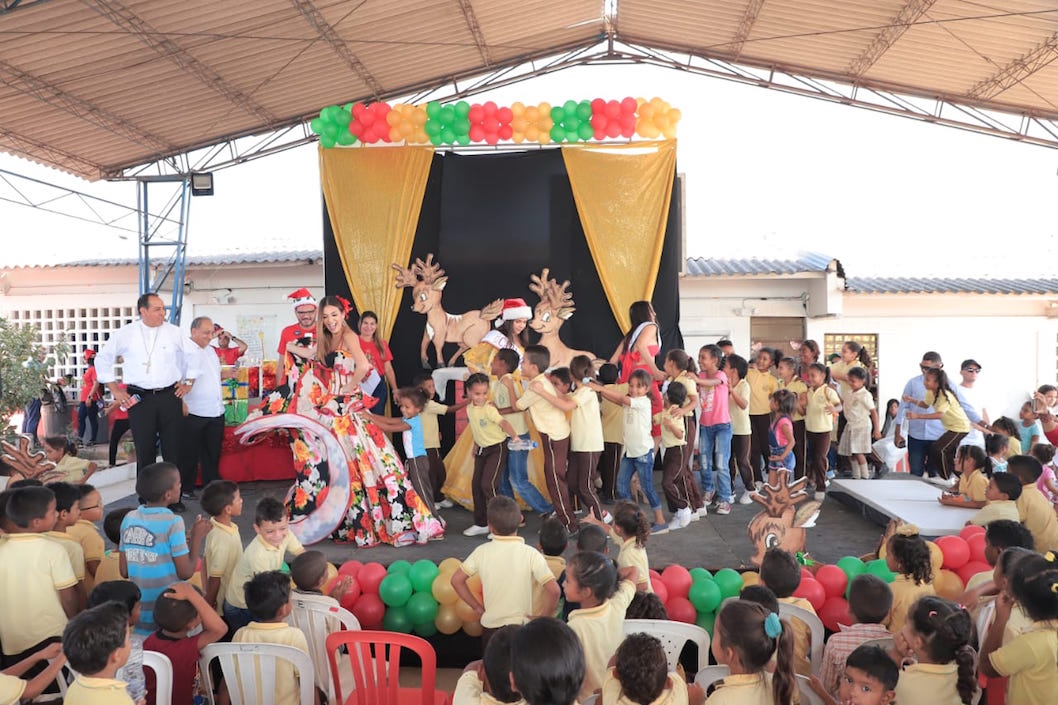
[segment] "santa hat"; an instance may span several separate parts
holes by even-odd
[[[532,319],[532,310],[522,298],[512,298],[504,300],[502,311],[502,321]]]
[[[292,305],[295,310],[301,306],[309,305],[317,308],[317,302],[315,298],[309,290],[305,288],[301,288],[289,294],[287,298],[292,302]]]
[[[83,353],[83,358],[85,362],[92,360],[97,354],[95,350],[90,348],[86,348]]]

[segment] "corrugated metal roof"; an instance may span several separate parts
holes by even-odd
[[[315,261],[323,257],[323,250],[315,249],[256,252],[232,252],[217,254],[188,255],[186,264],[190,267],[201,267],[249,264],[271,264]],[[49,264],[16,265],[11,269],[39,269],[80,267],[135,266],[139,263],[136,258],[101,258],[97,259],[86,259]]]
[[[1018,295],[1029,294],[1045,295],[1058,294],[1058,279],[994,279],[972,278],[966,279],[948,278],[871,278],[850,277],[846,281],[846,292],[857,294],[953,293]]]
[[[774,259],[768,258],[687,258],[686,263],[687,274],[694,276],[736,276],[793,274],[815,272],[827,272],[833,262],[842,276],[844,274],[839,261],[827,255],[816,253],[798,253],[795,257]]]
[[[123,169],[226,140],[303,122],[329,103],[391,98],[572,49],[595,46],[607,38],[652,48],[682,50],[710,60],[727,61],[1030,116],[1058,119],[1058,8],[1052,0],[1008,0],[995,6],[963,0],[626,0],[611,4],[596,0],[427,0],[224,0],[85,0],[78,2],[24,2],[0,15],[0,148],[93,180]]]

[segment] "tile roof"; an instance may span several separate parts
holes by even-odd
[[[1019,279],[947,278],[851,277],[846,280],[846,289],[849,293],[860,294],[950,293],[991,294],[1019,295],[1030,294],[1058,294],[1058,279]]]
[[[801,252],[791,257],[762,259],[757,257],[745,258],[687,258],[686,263],[687,273],[692,276],[739,276],[791,274],[828,271],[832,263],[836,263],[838,274],[844,276],[840,262],[828,255],[811,252]]]
[[[186,261],[187,267],[220,266],[247,264],[271,264],[318,260],[324,256],[321,249],[300,249],[299,250],[243,252],[235,251],[224,253],[200,254],[189,254]],[[37,264],[17,265],[12,268],[33,269],[55,268],[122,266],[136,266],[139,261],[135,258],[114,257],[110,258],[84,259],[45,265]]]

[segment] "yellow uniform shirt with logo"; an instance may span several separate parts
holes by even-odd
[[[72,536],[63,531],[51,531],[43,533],[43,535],[59,544],[66,552],[70,560],[75,576],[79,582],[85,580],[85,558],[83,549],[78,541]]]
[[[859,360],[855,360],[851,363],[847,363],[839,359],[830,365],[831,376],[839,383],[839,393],[842,399],[846,398],[851,389],[847,379],[843,380],[839,380],[833,375],[838,374],[847,376],[849,370],[855,367],[866,369]]]
[[[972,501],[986,501],[985,494],[989,481],[987,477],[978,469],[974,469],[972,472],[963,474],[960,478],[958,488],[959,494],[967,497]]]
[[[585,384],[577,388],[571,395],[571,399],[577,403],[577,407],[573,410],[570,419],[571,433],[570,450],[576,452],[602,452],[604,443],[600,406],[598,394]]]
[[[997,520],[1005,519],[1019,522],[1020,518],[1016,501],[1011,500],[999,500],[995,501],[990,501],[982,508],[970,518],[969,523],[980,526],[986,526],[990,523]]]
[[[566,560],[561,556],[552,556],[544,555],[545,560],[555,579],[558,580],[564,572],[566,565]],[[533,605],[541,605],[545,597],[543,584],[534,584]],[[556,606],[556,616],[560,613],[563,598],[560,594],[559,602]]]
[[[866,427],[869,431],[871,428],[871,417],[870,412],[876,408],[873,398],[865,386],[857,390],[849,389],[848,393],[842,396],[843,411],[848,424],[860,427]]]
[[[292,533],[288,533],[279,547],[272,546],[259,536],[255,537],[246,548],[236,565],[236,567],[229,580],[224,598],[231,606],[242,609],[246,609],[244,586],[257,573],[280,570],[286,554],[299,555],[306,550]]]
[[[962,705],[962,700],[957,689],[958,667],[955,662],[944,664],[915,663],[906,667],[901,671],[896,689],[896,702],[900,705]]]
[[[596,607],[573,610],[569,615],[568,625],[578,637],[581,643],[585,658],[585,676],[579,696],[582,701],[602,686],[608,671],[609,663],[624,637],[622,628],[627,608],[636,593],[636,585],[630,581],[625,580],[620,582],[617,591],[607,600]]]
[[[936,595],[933,583],[915,584],[914,580],[906,575],[898,574],[890,585],[893,596],[893,602],[887,619],[884,623],[892,634],[897,634],[906,622],[909,609],[920,597]]]
[[[539,382],[543,384],[545,390],[551,395],[558,396],[554,387],[545,374],[540,374],[529,383],[525,392],[515,403],[516,408],[523,410],[528,410],[534,424],[539,432],[546,435],[552,440],[562,440],[570,436],[570,426],[565,413],[537,394],[530,388],[533,383]]]
[[[805,622],[795,617],[787,618],[794,633],[794,666],[797,673],[806,677],[811,675],[811,629]],[[779,602],[789,604],[806,610],[815,615],[815,611],[809,600],[792,596],[778,599]]]
[[[250,622],[248,625],[238,630],[232,638],[232,643],[253,643],[276,644],[294,647],[308,653],[308,645],[304,632],[283,622],[275,623]],[[300,705],[299,677],[314,679],[314,673],[299,674],[292,663],[283,659],[277,659],[274,666],[275,692],[264,700],[272,705]],[[260,680],[258,680],[258,692],[261,692]]]
[[[65,705],[132,705],[133,701],[126,691],[127,684],[123,681],[115,679],[78,676],[74,682],[69,687],[63,701]]]
[[[1052,504],[1043,496],[1034,483],[1022,485],[1022,493],[1016,502],[1020,519],[1033,535],[1036,550],[1041,552],[1058,549],[1058,521]]]
[[[604,443],[623,444],[623,415],[624,411],[623,404],[614,403],[604,397],[600,403],[600,410],[603,426]],[[625,397],[628,393],[628,383],[604,385],[605,389]]]
[[[826,410],[827,405],[833,407],[841,402],[840,398],[835,390],[824,384],[813,390],[808,391],[805,417],[806,431],[813,433],[831,432],[834,427],[832,413]]]
[[[513,408],[514,402],[509,391],[501,380],[507,377],[511,377],[516,390],[520,390],[521,382],[510,375],[505,375],[504,377],[493,382],[490,390],[494,404],[498,409]],[[508,421],[519,436],[530,433],[524,412],[513,412],[511,413],[500,413],[504,420]]]
[[[1028,630],[990,654],[991,664],[1000,675],[1009,677],[1005,702],[1020,705],[1049,705],[1055,701],[1054,691],[1058,681],[1058,621],[1033,622]]]
[[[439,403],[431,399],[427,401],[420,415],[422,427],[423,441],[424,448],[429,449],[436,449],[440,448],[440,438],[438,421],[438,417],[448,412],[448,406]]]
[[[685,415],[690,416],[694,414],[699,405],[698,400],[699,393],[696,381],[696,377],[689,372],[685,371],[671,381],[671,383],[677,383],[683,385],[687,393],[688,402],[685,406]]]
[[[774,698],[772,690],[772,674],[764,672],[762,673],[729,675],[717,682],[706,700],[706,705],[774,705]]]
[[[743,408],[739,407],[733,400],[729,399],[729,411],[731,419],[732,431],[732,435],[748,436],[751,435],[751,428],[749,414],[749,407]],[[738,394],[739,397],[748,402],[751,391],[750,385],[746,379],[741,379],[733,388],[734,393]]]
[[[616,534],[611,534],[614,539],[620,543],[620,548],[617,560],[618,568],[637,567],[637,585],[646,592],[654,592],[650,582],[648,557],[645,547],[637,545],[635,537],[621,541]]]
[[[64,455],[56,464],[56,469],[64,473],[63,481],[75,484],[80,483],[86,474],[91,461],[72,455]]]
[[[238,526],[233,523],[229,526],[219,522],[214,518],[210,518],[212,527],[206,536],[203,552],[203,558],[205,578],[204,583],[208,583],[208,578],[220,578],[216,607],[219,613],[223,613],[223,605],[230,580],[243,553],[242,543]]]
[[[687,705],[688,701],[687,685],[684,679],[675,673],[669,673],[667,682],[660,695],[648,705]],[[625,695],[622,686],[615,673],[614,668],[609,668],[603,684],[600,701],[601,705],[640,705]]]
[[[27,686],[27,682],[17,677],[0,673],[0,705],[18,705]]]
[[[480,448],[484,448],[504,442],[508,437],[500,425],[503,420],[496,407],[489,403],[479,406],[471,404],[465,408],[468,419],[468,426],[471,431],[475,444]]]
[[[807,395],[808,389],[804,381],[795,376],[788,384],[779,379],[779,387],[790,391],[798,400],[795,404],[795,408],[792,417],[792,421],[801,421],[805,418],[804,414],[799,413],[800,404],[799,399],[802,394]],[[734,409],[737,405],[732,402],[730,406],[732,410],[732,415]]]
[[[761,372],[755,368],[749,368],[745,379],[750,385],[749,414],[754,415],[770,414],[770,397],[778,388],[778,379],[768,372]]]
[[[661,448],[667,448],[677,447],[686,445],[683,417],[680,412],[678,406],[669,406],[668,408],[659,413],[654,415],[653,422],[659,426],[661,430]],[[665,421],[673,422],[680,428],[681,434],[677,436]]]
[[[459,678],[452,696],[452,705],[526,705],[526,701],[522,699],[509,703],[504,703],[484,691],[484,685],[477,672],[472,670],[463,672]]]
[[[940,421],[945,431],[960,433],[968,433],[971,428],[969,420],[957,398],[951,393],[946,391],[940,394],[936,394],[932,391],[927,391],[924,400],[927,405],[933,407],[934,412],[942,414]]]
[[[105,542],[92,522],[85,520],[78,520],[75,524],[66,528],[66,533],[81,545],[86,566],[86,577],[85,582],[86,592],[90,592],[94,585],[100,582],[93,574],[87,574],[87,564],[96,561],[102,562],[105,552]]]
[[[475,549],[461,565],[461,569],[467,576],[480,575],[483,591],[483,603],[485,610],[480,621],[483,627],[494,629],[510,624],[519,625],[526,623],[531,615],[536,616],[542,606],[533,603],[534,587],[556,580],[543,555],[535,549],[526,545],[520,536],[497,536]]]

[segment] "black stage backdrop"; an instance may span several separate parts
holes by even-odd
[[[532,308],[539,300],[528,289],[530,275],[548,267],[559,283],[569,278],[577,312],[562,328],[561,336],[569,347],[593,351],[599,358],[609,358],[623,336],[607,302],[583,232],[560,150],[554,149],[512,154],[465,155],[435,154],[428,179],[411,256],[425,259],[430,252],[449,277],[441,302],[446,311],[456,314],[478,308],[497,298],[523,297]],[[681,217],[678,190],[674,187],[658,277],[652,301],[660,324],[663,351],[684,346],[679,324],[678,276],[681,266]],[[412,311],[410,287],[406,291],[389,341],[399,385],[408,384],[421,369],[418,356],[426,317]],[[334,239],[334,235],[324,202],[324,259],[326,292],[352,299]],[[455,351],[454,343],[445,347],[448,357]]]

